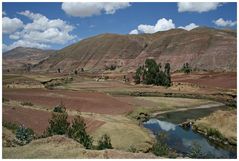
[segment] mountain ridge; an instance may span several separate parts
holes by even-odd
[[[127,35],[113,34],[110,33],[102,34],[87,38],[62,49],[58,50],[35,66],[35,70],[55,71],[59,68],[61,68],[63,72],[69,72],[73,70],[83,68],[92,71],[104,70],[106,66],[114,65],[117,66],[117,70],[126,71],[134,70],[140,65],[142,65],[147,58],[154,58],[159,63],[165,64],[167,62],[171,63],[172,71],[179,70],[184,63],[188,62],[193,69],[201,70],[220,71],[236,71],[236,55],[237,51],[236,46],[237,33],[234,31],[204,27],[199,27],[189,31],[182,29],[173,29],[166,31],[161,31],[156,33],[150,34]]]

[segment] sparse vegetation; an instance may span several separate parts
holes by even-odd
[[[167,86],[167,87],[171,86],[171,81],[170,68],[170,64],[168,63],[165,64],[164,71],[161,68],[161,64],[157,64],[155,60],[153,59],[146,59],[145,63],[143,66],[139,66],[136,70],[135,77],[134,75],[134,80],[136,84],[142,83],[147,84],[151,84],[159,86]]]
[[[42,82],[42,83],[45,87],[45,88],[49,89],[53,89],[55,87],[64,85],[73,81],[73,78],[71,77],[66,77],[64,78],[60,78],[52,79],[48,81]]]
[[[97,148],[98,150],[109,149],[113,149],[111,142],[110,136],[106,134],[105,133],[102,137],[101,135],[100,141],[99,139]]]
[[[16,136],[17,140],[20,145],[24,145],[29,143],[33,140],[34,136],[34,131],[32,129],[24,127],[25,126],[20,125],[16,130]]]
[[[26,106],[33,106],[33,103],[29,102],[22,102],[21,105]]]
[[[190,74],[188,73],[192,72],[192,69],[190,65],[188,64],[190,63],[184,63],[182,69],[181,67],[181,71],[187,74]]]
[[[156,136],[156,140],[157,139],[155,144],[153,145],[152,150],[153,153],[158,156],[167,156],[169,153],[169,148],[167,144],[166,145],[167,134],[162,132],[160,133]]]
[[[71,139],[72,138],[83,145],[86,149],[90,149],[92,148],[92,144],[93,140],[92,137],[87,134],[86,129],[86,125],[82,117],[78,116],[77,116],[73,121],[71,126],[68,131],[68,135]]]
[[[105,70],[115,70],[117,66],[115,64],[112,64],[109,66],[106,65],[105,67]]]
[[[203,158],[203,155],[201,151],[201,146],[199,144],[195,143],[191,146],[191,152],[189,153],[189,157],[192,158]]]
[[[132,145],[131,144],[128,150],[129,152],[136,153],[137,151],[137,149]]]
[[[53,112],[63,113],[66,112],[66,109],[63,103],[62,104],[62,100],[61,102],[58,106],[54,107]]]
[[[9,99],[8,99],[4,97],[2,99],[3,104],[4,103],[9,102]]]
[[[8,129],[12,130],[14,133],[15,133],[19,126],[19,125],[16,124],[11,122],[7,122],[3,120],[3,121],[2,125]]]
[[[207,135],[213,137],[223,140],[225,139],[221,133],[216,129],[214,128],[208,128],[207,131]]]

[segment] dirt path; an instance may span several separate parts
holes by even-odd
[[[196,107],[184,108],[177,109],[164,111],[157,112],[152,114],[152,117],[155,117],[161,114],[172,112],[178,112],[196,109],[204,109],[217,107],[226,106],[222,103],[212,103],[214,104],[209,104],[197,106]]]

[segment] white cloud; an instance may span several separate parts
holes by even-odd
[[[9,38],[13,40],[18,40],[7,46],[7,49],[11,49],[18,46],[29,47],[41,48],[43,49],[48,48],[53,44],[65,44],[77,38],[76,34],[75,36],[69,33],[74,29],[74,26],[68,24],[64,21],[60,19],[53,19],[51,20],[44,16],[44,15],[37,13],[33,13],[29,11],[26,11],[22,12],[17,13],[19,14],[28,17],[32,22],[25,24],[22,30],[13,33],[9,35]]]
[[[222,5],[222,3],[216,2],[179,2],[178,5],[178,12],[200,12],[198,13],[206,12],[217,9],[218,7]]]
[[[33,42],[28,41],[24,40],[20,40],[16,41],[13,43],[9,45],[3,44],[3,52],[13,49],[20,46],[23,47],[38,48],[42,49],[46,49],[50,48],[50,46],[46,44]]]
[[[151,119],[148,121],[143,123],[146,125],[149,124],[149,125],[154,124],[158,125],[162,130],[167,131],[172,131],[170,130],[175,131],[176,127],[176,125],[169,122],[157,120],[158,119]]]
[[[195,28],[199,27],[199,26],[193,23],[190,23],[190,24],[183,27],[184,26],[177,27],[179,28],[190,31],[191,30]]]
[[[7,15],[5,11],[2,11],[2,15],[5,16]]]
[[[126,8],[130,6],[130,3],[118,2],[120,3],[112,2],[65,2],[63,3],[62,4],[62,8],[65,12],[67,14],[71,16],[78,17],[89,17],[94,15],[98,15],[102,14],[102,12],[106,14],[114,14],[117,10]]]
[[[130,30],[129,34],[138,34],[138,30],[136,29],[135,29],[131,31]]]
[[[3,17],[2,20],[2,28],[3,34],[10,34],[23,27],[24,24],[23,23],[20,19],[16,18],[10,19],[12,18],[7,17]]]
[[[155,33],[156,31],[155,30],[155,26],[143,24],[139,25],[137,29],[139,30],[137,31],[140,31],[142,33]]]
[[[138,33],[154,33],[160,31],[166,31],[172,29],[176,28],[175,27],[175,25],[172,20],[173,19],[166,20],[168,19],[163,18],[161,19],[159,19],[155,25],[140,24],[137,28],[137,29],[132,30],[131,32],[133,31],[135,34],[137,30]]]
[[[231,27],[235,26],[237,22],[236,21],[226,20],[222,19],[224,18],[220,18],[218,19],[213,21],[214,24],[221,27]]]

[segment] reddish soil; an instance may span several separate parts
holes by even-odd
[[[103,93],[91,92],[84,92],[61,90],[55,90],[35,89],[4,89],[3,92],[3,97],[10,99],[19,101],[24,102],[30,102],[36,105],[41,105],[47,107],[52,108],[59,104],[62,100],[66,107],[66,108],[83,112],[88,112],[104,114],[121,114],[126,113],[132,110],[133,106],[132,108],[128,103],[122,102],[117,99],[113,97]]]
[[[237,73],[194,73],[190,74],[176,74],[172,76],[172,81],[175,82],[190,83],[208,87],[216,87],[230,89],[236,89],[237,87]]]
[[[15,123],[17,124],[21,124],[32,129],[33,129],[36,134],[41,134],[45,131],[49,124],[48,123],[48,122],[51,118],[51,113],[49,112],[31,109],[16,107],[10,107],[8,106],[3,108],[3,120],[9,122]],[[88,132],[92,132],[93,131],[105,123],[102,121],[95,120],[93,119],[85,118],[87,129]],[[72,116],[68,116],[68,120],[70,123],[73,119],[73,117]]]

